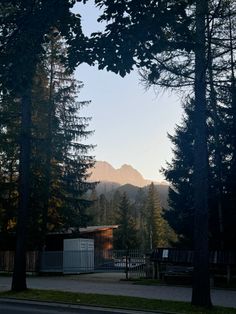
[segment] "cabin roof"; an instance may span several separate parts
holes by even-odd
[[[82,234],[87,233],[91,233],[99,231],[105,231],[111,229],[117,229],[118,227],[118,225],[103,225],[99,226],[88,226],[83,228],[79,228],[78,232]],[[75,228],[70,228],[66,230],[63,230],[55,232],[51,232],[48,234],[71,234],[77,231],[76,230]]]

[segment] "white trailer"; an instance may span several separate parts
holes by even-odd
[[[76,239],[64,239],[63,244],[63,273],[66,274],[76,274],[80,273],[93,272],[94,270],[94,240],[92,239],[83,239],[78,238]]]

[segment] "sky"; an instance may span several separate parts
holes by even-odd
[[[163,181],[164,177],[159,170],[166,165],[166,161],[171,161],[172,155],[172,148],[171,143],[167,136],[167,133],[174,134],[174,129],[176,124],[180,123],[182,114],[182,109],[179,97],[173,93],[168,92],[164,92],[160,89],[158,93],[152,88],[146,91],[141,81],[138,72],[134,70],[132,73],[122,78],[119,75],[82,64],[76,70],[76,78],[85,84],[79,95],[78,100],[91,100],[89,106],[82,111],[82,115],[92,117],[89,127],[90,130],[94,130],[94,134],[90,136],[87,143],[97,145],[92,153],[96,160],[106,161],[110,163],[113,167],[118,168],[125,164],[131,165],[141,173],[144,178],[156,181]],[[102,30],[103,26],[96,24],[96,18],[99,12],[93,5],[92,0],[85,5],[77,4],[73,11],[79,12],[82,18],[82,25],[84,33],[88,35],[92,32]]]

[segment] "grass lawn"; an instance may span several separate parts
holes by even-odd
[[[89,294],[66,292],[58,291],[36,290],[37,289],[32,290],[30,289],[24,292],[15,293],[11,292],[1,292],[0,297],[24,299],[42,301],[57,302],[75,304],[88,305],[109,307],[122,308],[129,309],[162,311],[179,313],[194,314],[194,313],[201,314],[236,314],[236,309],[227,308],[219,307],[215,307],[211,310],[207,310],[191,306],[191,304],[184,302],[179,302],[159,300],[155,300],[142,298],[121,296],[117,296],[94,294]]]
[[[183,279],[181,280],[180,281],[178,277],[175,281],[174,279],[166,281],[153,279],[139,278],[141,279],[136,279],[130,280],[136,285],[146,285],[150,286],[161,285],[168,285],[186,286],[190,287],[192,286],[190,281],[185,280],[185,282]],[[232,290],[236,290],[236,283],[235,281],[228,284],[224,281],[221,280],[220,282],[219,280],[214,283],[214,287],[212,288],[219,289]]]

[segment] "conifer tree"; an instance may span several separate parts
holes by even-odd
[[[126,194],[124,193],[122,196],[120,203],[119,208],[117,215],[117,223],[119,226],[114,235],[114,245],[116,249],[121,249],[126,250],[133,249],[137,249],[138,245],[137,238],[137,232],[134,220],[130,212],[130,204]]]
[[[19,148],[18,144],[19,138],[19,114],[18,101],[9,95],[2,93],[0,97],[0,231],[6,235],[9,232],[15,231],[16,223],[16,217],[18,194],[18,178],[19,168],[18,164],[19,156]]]
[[[30,190],[29,205],[31,209],[28,222],[30,239],[27,243],[28,248],[42,248],[47,231],[71,227],[78,228],[87,224],[88,218],[85,210],[90,203],[85,196],[87,190],[93,188],[94,184],[86,181],[89,174],[89,169],[94,163],[93,157],[86,154],[93,146],[82,143],[92,133],[86,129],[90,120],[81,116],[81,108],[90,102],[77,102],[77,96],[84,84],[75,80],[72,74],[68,72],[63,64],[61,55],[67,53],[61,41],[54,39],[53,47],[50,42],[44,47],[47,52],[47,58],[38,64],[32,87],[31,153],[30,176],[31,186]],[[0,187],[1,217],[2,230],[14,230],[16,223],[16,214],[18,198],[17,186],[19,178],[19,131],[20,119],[18,99],[6,94],[1,100],[1,132],[0,136],[1,146],[0,154],[1,165],[0,169],[1,177]]]
[[[164,220],[162,216],[162,209],[157,191],[153,183],[149,186],[146,204],[146,214],[147,240],[149,244],[148,246],[150,250],[154,249],[158,247],[162,247],[166,245],[167,239],[165,238],[164,229]]]
[[[178,236],[178,244],[183,247],[188,248],[193,248],[193,226],[194,218],[193,195],[193,151],[194,137],[193,114],[193,109],[194,103],[190,100],[184,105],[184,114],[181,125],[177,125],[175,129],[175,135],[173,136],[169,135],[170,140],[174,146],[172,150],[174,156],[171,162],[167,164],[166,168],[162,168],[162,172],[170,183],[168,202],[169,202],[169,208],[164,211],[164,216],[172,228],[174,229]]]
[[[146,217],[146,194],[142,188],[140,188],[135,198],[135,202],[134,202],[133,206],[135,209],[136,225],[138,232],[137,230],[138,241],[140,245],[140,249],[145,252],[148,248],[147,242]]]
[[[98,216],[99,216],[98,201],[98,197],[96,189],[94,187],[88,197],[88,200],[91,202],[89,207],[88,208],[87,212],[89,223],[92,225],[97,225],[99,224],[97,220]]]
[[[49,32],[52,27],[59,27],[62,34],[69,40],[74,32],[81,35],[80,43],[83,45],[85,37],[83,36],[80,21],[80,17],[73,14],[70,9],[74,6],[74,1],[56,0],[58,1],[24,1],[18,0],[16,1],[5,1],[0,3],[0,40],[1,46],[0,83],[1,91],[9,93],[20,100],[21,116],[20,152],[19,163],[19,200],[17,226],[17,234],[15,262],[12,285],[13,290],[20,291],[26,289],[26,276],[25,272],[26,260],[26,255],[27,231],[29,211],[30,187],[30,159],[31,149],[30,145],[31,133],[31,104],[33,79],[35,76],[37,65],[44,53],[43,44],[45,41],[45,35]]]
[[[218,200],[216,192],[219,178],[217,177],[218,171],[215,159],[216,144],[214,134],[215,130],[215,126],[212,118],[211,99],[208,99],[208,117],[207,132],[208,136],[207,140],[208,144],[208,171],[209,193],[208,197],[209,215],[209,243],[211,249],[218,250],[223,247],[229,249],[235,248],[234,235],[235,234],[233,225],[234,217],[229,211],[231,201],[230,196],[230,191],[231,185],[230,180],[232,160],[228,157],[232,155],[232,147],[230,144],[230,132],[232,117],[230,112],[231,100],[230,94],[222,93],[218,95],[218,102],[222,103],[218,107],[218,113],[219,117],[218,128],[220,142],[217,144],[221,154],[221,183],[223,190],[221,204],[222,208],[223,232],[220,232],[221,228],[220,224],[218,208]],[[170,207],[164,214],[167,220],[179,236],[179,246],[192,248],[193,242],[193,146],[194,140],[193,101],[187,101],[184,107],[184,116],[181,124],[176,126],[175,135],[169,137],[173,145],[174,156],[171,162],[162,170],[167,180],[171,185],[169,191],[169,203]]]
[[[37,74],[39,83],[35,90],[35,94],[36,98],[33,99],[33,133],[34,141],[32,147],[32,152],[33,156],[32,163],[32,181],[39,187],[34,189],[35,195],[31,195],[32,207],[41,208],[41,215],[37,218],[41,220],[41,232],[43,239],[47,230],[61,229],[71,227],[78,228],[87,224],[88,218],[84,211],[90,203],[85,196],[86,192],[94,187],[94,184],[86,181],[88,177],[89,169],[94,163],[93,157],[86,154],[93,146],[82,143],[91,133],[87,128],[90,119],[81,117],[80,113],[83,106],[87,105],[90,102],[77,102],[77,96],[84,84],[75,80],[72,74],[69,73],[61,61],[61,54],[66,55],[66,49],[59,39],[50,37],[50,41],[46,49],[48,49],[48,58],[39,66]],[[38,197],[41,192],[45,197]],[[38,175],[38,172],[41,176],[41,183]]]

